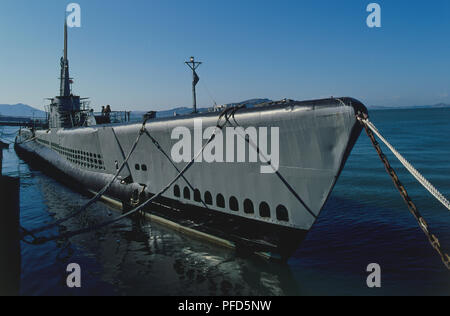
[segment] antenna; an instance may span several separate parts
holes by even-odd
[[[67,60],[68,54],[68,39],[67,24],[67,20],[65,20],[64,31],[64,60]]]
[[[197,113],[197,107],[196,90],[196,86],[198,83],[200,79],[197,74],[196,71],[196,69],[203,63],[201,62],[196,62],[194,57],[192,57],[191,56],[190,61],[184,63],[192,70],[193,74],[193,82],[192,86],[193,98],[193,103],[194,113]]]
[[[71,92],[70,83],[71,85],[71,80],[69,72],[68,50],[68,38],[67,23],[67,19],[65,19],[64,28],[64,51],[63,56],[61,59],[61,67],[60,88],[60,96],[69,96]]]

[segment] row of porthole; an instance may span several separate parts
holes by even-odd
[[[276,216],[279,221],[289,222],[289,215],[287,210],[285,206],[279,205],[276,209]],[[259,213],[260,217],[265,218],[270,218],[271,216],[270,206],[265,202],[261,202],[259,208]],[[243,206],[244,213],[249,214],[254,214],[254,206],[253,202],[249,199],[245,199]],[[229,207],[231,211],[235,212],[239,212],[239,203],[236,197],[232,196],[229,200]],[[216,206],[220,208],[225,208],[225,197],[221,194],[216,195]],[[207,190],[204,195],[204,200],[205,204],[210,205],[214,205],[213,200],[212,194]],[[191,191],[187,186],[183,190],[183,198],[186,200],[191,200]],[[201,192],[197,188],[194,192],[194,202],[202,202]],[[181,191],[179,186],[175,184],[174,189],[174,196],[181,199]]]
[[[62,151],[66,153],[66,155],[70,156],[73,158],[81,159],[83,156],[88,159],[93,159],[91,158],[98,159],[96,158],[100,159],[102,158],[100,154],[93,153],[80,150],[70,149],[56,144],[52,144],[52,146],[55,149]]]
[[[64,147],[56,144],[52,144],[52,148],[61,155],[66,157],[67,160],[73,164],[77,164],[83,167],[94,169],[107,170],[103,164],[103,160],[101,160],[101,155],[99,154],[90,153],[78,150],[70,149]]]

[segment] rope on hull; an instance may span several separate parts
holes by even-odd
[[[99,200],[116,179],[127,163],[137,146],[142,135],[144,134],[151,135],[146,130],[145,124],[147,120],[144,120],[143,125],[139,132],[139,134],[126,159],[122,164],[112,181],[107,185],[94,197],[76,212],[66,217],[51,224],[29,231],[22,227],[22,240],[28,244],[37,245],[41,245],[51,241],[63,239],[90,232],[110,225],[134,214],[140,211],[153,201],[161,196],[177,181],[181,178],[184,178],[184,174],[190,169],[196,160],[204,151],[207,146],[215,139],[217,132],[225,127],[226,123],[220,125],[220,123],[225,114],[234,108],[227,108],[219,116],[216,128],[211,136],[202,148],[182,170],[178,172],[177,176],[171,181],[159,192],[135,208],[124,214],[113,219],[94,226],[74,231],[70,231],[65,233],[47,237],[39,237],[34,234],[45,231],[46,231],[68,220],[85,211],[91,205]],[[30,235],[33,239],[29,242],[24,238]]]

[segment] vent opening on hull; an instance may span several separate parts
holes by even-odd
[[[185,187],[184,190],[183,195],[184,199],[189,200],[191,199],[191,196],[190,191],[188,187]]]
[[[211,194],[208,190],[205,194],[205,203],[208,205],[213,205],[213,199]]]
[[[285,206],[281,205],[279,205],[276,210],[277,220],[282,221],[289,222],[289,217],[288,212]]]
[[[229,206],[231,211],[238,212],[239,210],[239,206],[238,201],[235,197],[231,197],[229,201]]]
[[[244,212],[247,214],[254,214],[254,206],[252,201],[248,199],[247,198],[244,202]]]
[[[197,202],[202,202],[201,195],[200,191],[197,188],[194,192],[194,201]]]
[[[262,202],[260,205],[259,212],[260,210],[260,216],[263,218],[270,218],[271,216],[270,212],[270,208],[269,206],[266,202]]]
[[[178,198],[182,197],[181,196],[181,194],[180,187],[178,185],[175,185],[174,188],[174,196]]]
[[[225,208],[225,200],[223,196],[224,195],[218,194],[216,200],[217,207],[224,208]]]

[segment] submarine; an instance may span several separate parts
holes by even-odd
[[[356,116],[368,110],[359,100],[348,97],[301,101],[287,100],[266,102],[252,106],[244,104],[221,109],[216,107],[204,112],[197,111],[195,107],[193,113],[168,117],[148,115],[139,122],[112,122],[104,117],[96,117],[85,99],[73,94],[69,68],[67,23],[64,27],[64,54],[60,61],[61,66],[59,95],[50,100],[47,129],[22,128],[16,138],[14,147],[21,158],[42,168],[75,188],[94,194],[106,189],[103,196],[120,204],[124,210],[131,209],[153,197],[158,197],[145,208],[144,212],[184,227],[231,242],[239,249],[283,260],[289,259],[299,247],[315,223],[331,193],[363,128]],[[193,157],[188,170],[180,176],[180,171],[187,167],[188,161],[174,158],[173,153],[181,139],[174,137],[174,130],[194,134],[199,132],[198,122],[201,122],[200,134],[214,136],[214,146],[208,142],[208,137],[202,137],[184,145],[179,155]],[[270,139],[271,148],[277,148],[277,163],[269,158],[268,148],[261,150],[260,142],[254,140],[254,130],[261,139]],[[198,149],[209,149],[210,154],[222,149],[223,159],[194,159]],[[236,128],[244,134],[233,135],[234,143],[230,147],[226,132],[217,137],[226,126]],[[164,194],[157,195],[171,179],[177,179]],[[194,79],[193,88],[195,106],[196,62],[192,59]],[[260,172],[264,166],[270,172]]]

